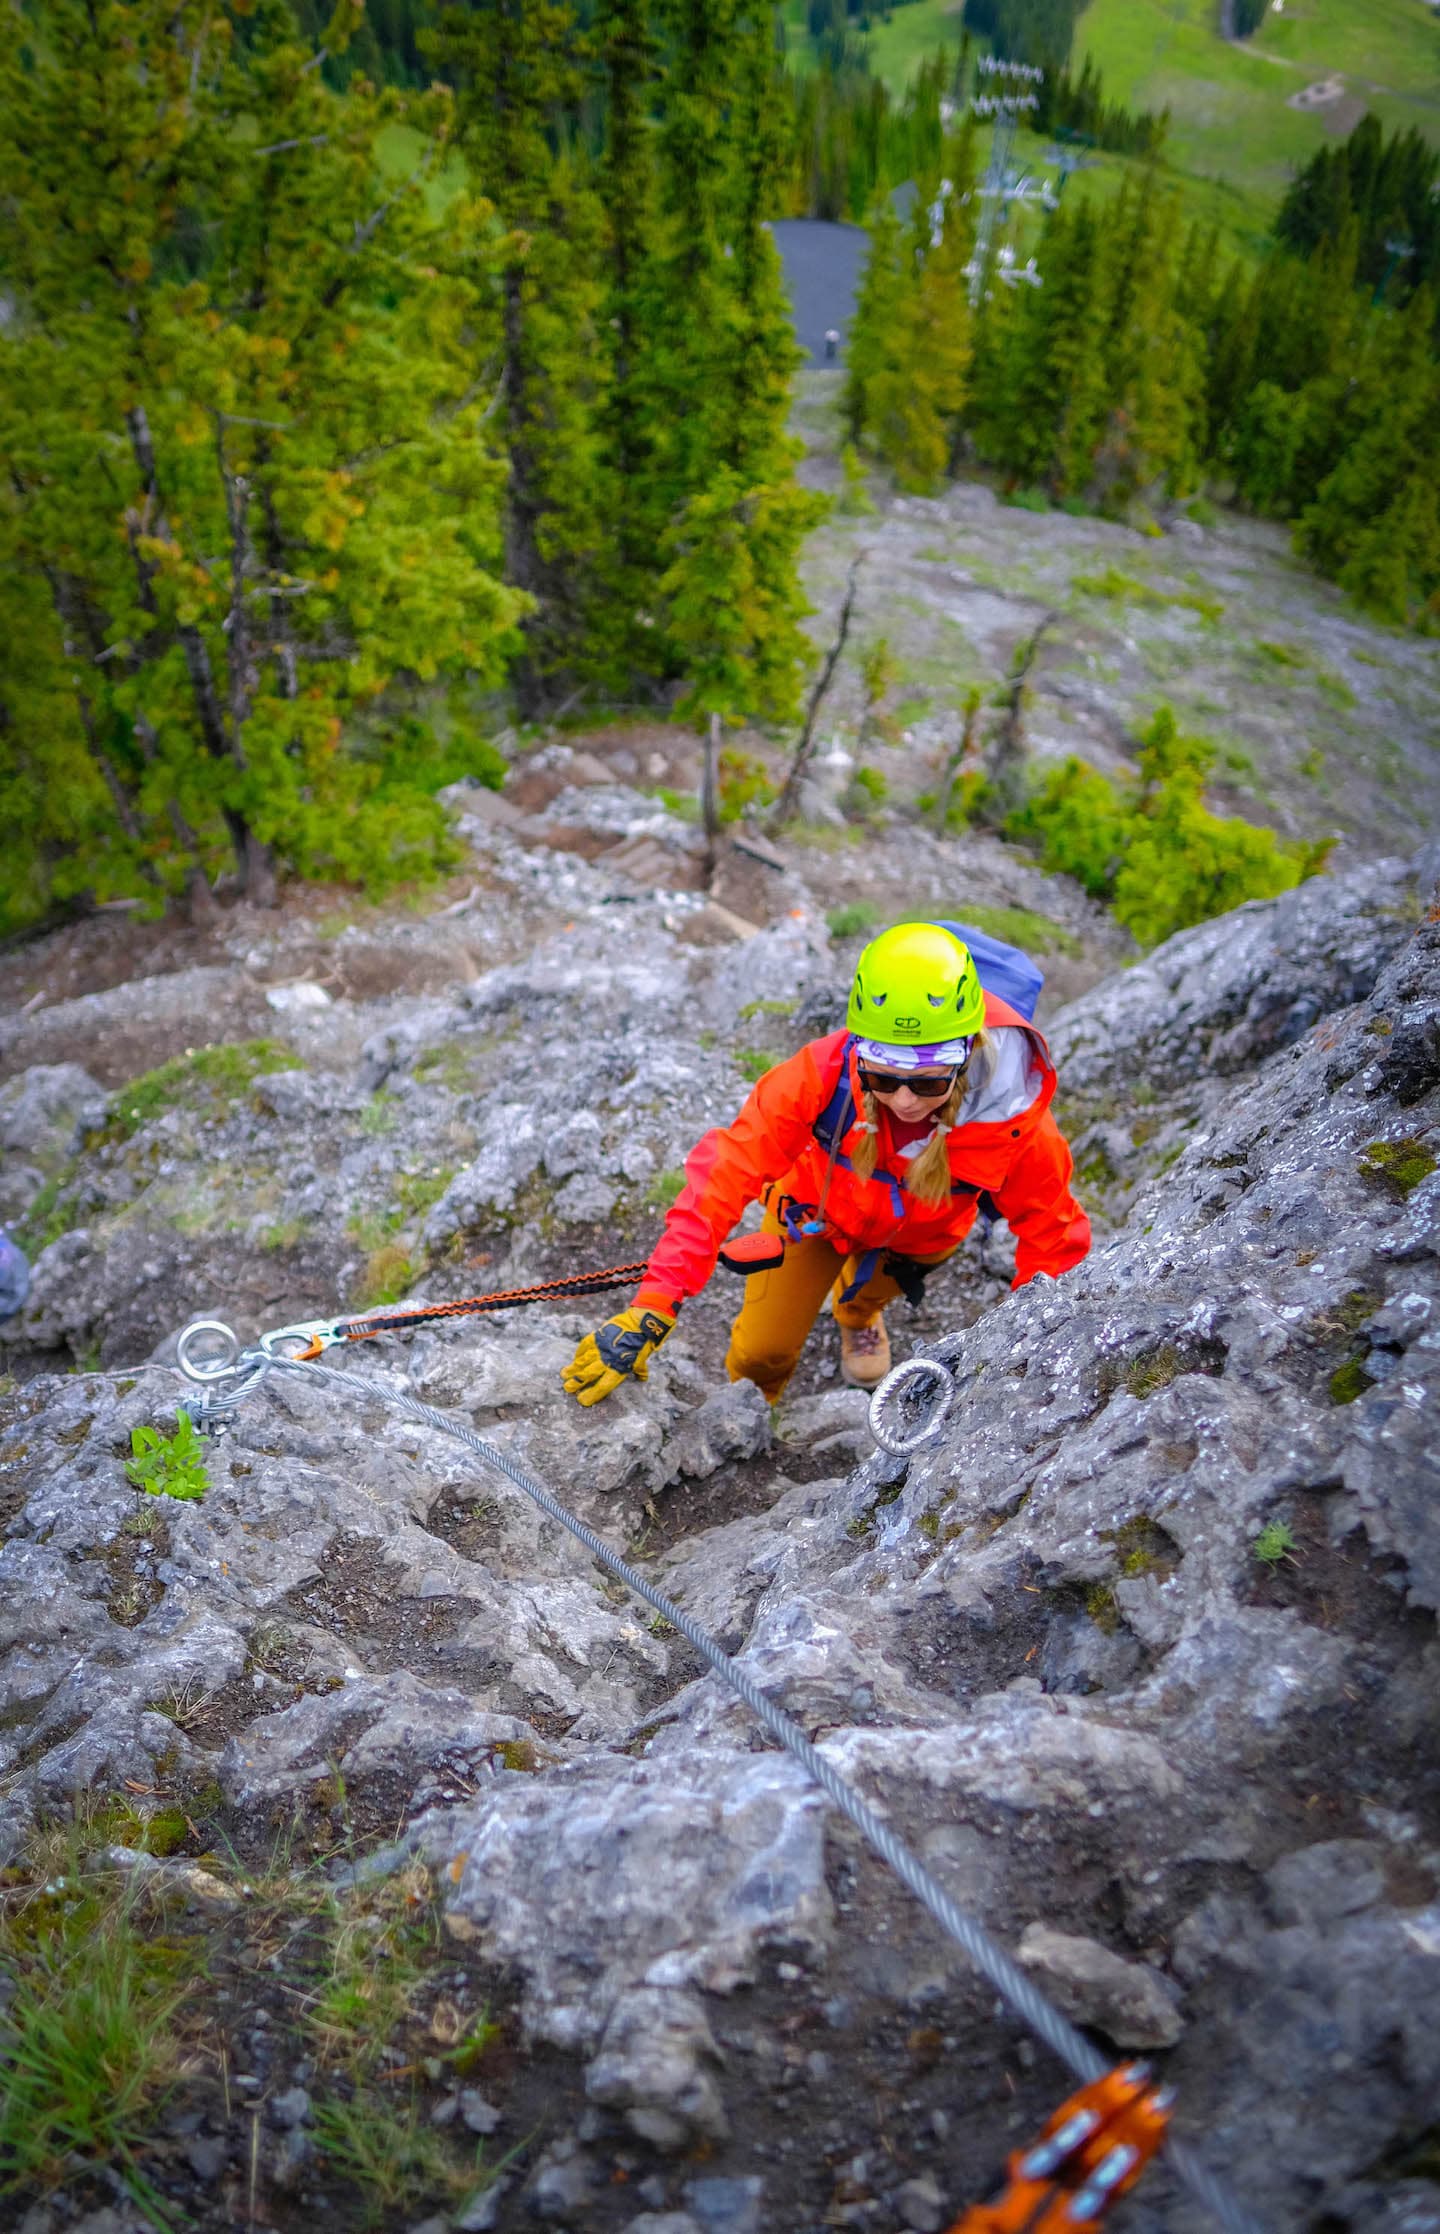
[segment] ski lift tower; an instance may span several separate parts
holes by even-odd
[[[977,116],[993,119],[993,137],[986,177],[978,192],[982,206],[974,253],[969,267],[971,304],[980,302],[988,274],[997,217],[1016,190],[1010,168],[1016,127],[1021,115],[1038,107],[1036,88],[1044,76],[1040,67],[982,55],[977,64],[978,87],[970,106]]]

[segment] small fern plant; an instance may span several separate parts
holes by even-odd
[[[1256,1560],[1273,1570],[1284,1559],[1296,1564],[1297,1542],[1290,1528],[1285,1522],[1276,1520],[1269,1523],[1261,1530],[1252,1547],[1252,1553]]]
[[[205,1461],[206,1443],[187,1412],[179,1410],[174,1435],[167,1437],[158,1429],[137,1425],[131,1433],[132,1457],[124,1470],[136,1490],[186,1501],[201,1501],[210,1485]]]

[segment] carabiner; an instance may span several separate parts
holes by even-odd
[[[258,1345],[267,1355],[287,1357],[291,1362],[310,1362],[318,1358],[324,1350],[347,1339],[352,1321],[331,1319],[300,1322],[264,1333],[258,1339]],[[284,1346],[299,1343],[299,1348]]]

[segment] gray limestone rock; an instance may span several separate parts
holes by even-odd
[[[896,2205],[904,2226],[915,2230],[915,2234],[938,2234],[950,2215],[938,2182],[932,2173],[924,2173],[902,2184],[896,2194]]]
[[[698,2142],[724,2140],[729,2129],[716,2072],[719,2054],[701,2003],[694,1993],[673,1987],[645,1986],[620,1995],[586,2075],[586,2091],[593,2102],[625,2112],[626,2122],[639,2137],[663,2152],[679,2152]]]
[[[220,1783],[234,1805],[248,1809],[295,1794],[336,1764],[353,1792],[381,1780],[413,1792],[438,1765],[464,1762],[474,1770],[488,1768],[505,1746],[534,1746],[535,1732],[518,1718],[478,1712],[462,1693],[424,1683],[406,1669],[386,1676],[360,1677],[323,1696],[305,1698],[297,1704],[253,1722],[242,1736],[228,1740],[217,1767]]]
[[[700,1618],[1008,1946],[1042,1917],[1122,2036],[1179,2022],[1164,1980],[1098,1944],[1167,1950],[1189,2019],[1177,2063],[1192,2112],[1266,2224],[1329,2213],[1394,2234],[1424,2203],[1372,2169],[1434,2115],[1439,1930],[1424,1832],[1435,1798],[1440,1519],[1433,1488],[1440,1324],[1440,1090],[1433,1073],[1440,926],[1414,922],[1417,879],[1390,864],[1325,880],[1180,937],[1053,1019],[1068,1107],[1089,1127],[1108,1220],[1085,1264],[1004,1294],[1002,1234],[931,1286],[957,1391],[947,1426],[903,1463],[872,1449],[860,1392],[803,1393],[776,1412],[722,1378],[724,1296],[696,1303],[639,1386],[586,1413],[562,1395],[560,1369],[609,1301],[390,1338],[346,1359],[374,1388],[414,1388],[536,1473]],[[514,1986],[519,2027],[582,2063],[596,2125],[625,2118],[635,2158],[707,2139],[716,2156],[671,2213],[711,2234],[765,2163],[751,2113],[790,2074],[817,2094],[850,2081],[855,2044],[934,2017],[963,2059],[986,2055],[989,1997],[752,1725],[748,1712],[483,1458],[366,1400],[277,1372],[211,1447],[208,1494],[137,1537],[124,1467],[134,1426],[162,1422],[183,1392],[158,1347],[212,1279],[244,1332],[343,1301],[352,1215],[399,1233],[425,1294],[523,1283],[555,1269],[555,1221],[614,1192],[606,1258],[642,1248],[631,1195],[737,1110],[745,1088],[730,1058],[754,999],[799,1003],[766,1044],[826,1028],[844,975],[812,908],[739,946],[690,947],[680,900],[601,906],[584,863],[494,832],[484,870],[518,898],[513,928],[466,904],[472,963],[442,955],[425,997],[338,998],[284,1026],[307,1061],[200,1123],[168,1110],[126,1143],[84,1147],[61,1202],[77,1225],[42,1256],[21,1346],[105,1344],[106,1372],[26,1375],[0,1399],[0,1857],[82,1790],[222,1788],[252,1823],[308,1797],[333,1768],[399,1838],[378,1868],[420,1859],[435,1871],[450,1933]],[[284,972],[264,953],[252,991],[152,981],[35,1036],[59,1060],[87,1020],[157,1059],[197,1041],[196,1000],[265,1031],[263,986]],[[303,1238],[271,1250],[255,1228],[257,1170]],[[822,2048],[771,2023],[776,1966],[796,2020],[828,2010]],[[109,1859],[205,1902],[190,1865]],[[1267,1570],[1253,1546],[1272,1520],[1294,1531],[1295,1557]],[[978,2104],[975,2143],[1000,2156],[1014,2136]],[[477,2229],[503,2217],[494,2189],[451,2217]],[[607,815],[606,786],[582,784],[570,808]],[[632,2200],[663,2219],[676,2179]],[[236,1733],[216,1752],[205,1709]],[[559,1109],[533,1087],[563,1077]]]
[[[684,2187],[684,2200],[704,2234],[760,2234],[765,2183],[760,2177],[732,2178],[711,2175],[690,2179]]]
[[[1407,899],[1414,899],[1418,873],[1412,864],[1390,861],[1307,881],[1274,901],[1260,901],[1173,936],[1142,961],[1075,1001],[1051,1030],[1051,1045],[1070,1091],[1090,1091],[1116,1080],[1150,1079],[1165,1089],[1204,1070],[1227,1074],[1243,1071],[1301,1038],[1320,1018],[1366,997],[1409,933]]]
[[[703,1480],[728,1461],[758,1459],[772,1443],[771,1408],[758,1388],[750,1381],[739,1381],[715,1390],[666,1441],[663,1461],[682,1477]]]
[[[1385,1892],[1384,1851],[1368,1841],[1334,1840],[1297,1850],[1276,1863],[1265,1877],[1270,1906],[1277,1924],[1317,1927],[1375,1906]]]
[[[1093,1939],[1057,1931],[1041,1922],[1026,1928],[1017,1949],[1018,1960],[1032,1973],[1073,2021],[1097,2028],[1119,2048],[1154,2049],[1173,2047],[1185,2030],[1174,1997],[1159,1974],[1148,1965],[1120,1957]]]
[[[86,1070],[74,1063],[35,1065],[0,1084],[0,1220],[21,1217],[47,1178],[57,1173],[88,1132],[104,1123],[108,1097]]]

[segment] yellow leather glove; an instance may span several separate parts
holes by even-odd
[[[593,1334],[584,1337],[563,1376],[563,1388],[587,1408],[604,1400],[627,1378],[647,1379],[649,1360],[673,1329],[676,1315],[649,1306],[630,1308],[612,1317]]]

